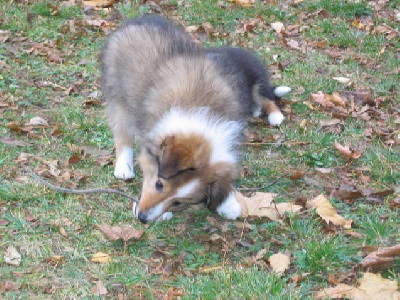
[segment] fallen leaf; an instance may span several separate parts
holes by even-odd
[[[242,193],[236,192],[236,197],[238,201],[242,207],[242,216],[246,217],[249,216],[266,217],[272,220],[281,222],[282,216],[285,212],[298,212],[303,207],[290,203],[274,203],[275,194],[267,193],[256,192],[253,196],[249,197],[245,197]]]
[[[311,93],[310,94],[311,99],[318,103],[324,107],[333,107],[335,106],[332,102],[328,100],[323,92],[319,91],[315,94]]]
[[[30,144],[20,140],[14,139],[16,138],[6,137],[2,137],[0,140],[3,144],[5,144],[13,146],[30,146]]]
[[[64,261],[65,257],[60,255],[55,255],[53,256],[49,259],[48,260],[49,263],[54,266],[57,266],[64,263]]]
[[[11,281],[5,280],[7,281],[4,281],[0,282],[0,292],[16,291],[20,289],[21,285],[19,284],[17,284]]]
[[[111,262],[111,258],[108,254],[100,252],[98,252],[94,254],[91,259],[92,262],[104,263],[108,263]]]
[[[97,281],[95,286],[91,288],[92,293],[97,296],[107,295],[108,292],[103,283],[100,279],[99,281]]]
[[[75,154],[76,155],[71,156],[68,160],[68,165],[75,164],[79,163],[81,161],[81,157],[80,156]]]
[[[228,1],[233,2],[238,5],[245,7],[249,7],[254,5],[255,1],[256,0],[230,0]]]
[[[21,262],[22,257],[21,255],[14,246],[9,246],[7,249],[6,254],[5,252],[4,260],[7,264],[15,266],[19,266]]]
[[[392,264],[396,257],[400,257],[400,244],[390,247],[384,247],[377,250],[368,254],[359,264],[362,268],[367,269],[370,271],[380,271],[385,270]]]
[[[283,23],[279,22],[274,22],[269,25],[276,31],[274,32],[280,33],[285,30],[285,27]]]
[[[348,220],[343,217],[339,215],[327,198],[322,194],[311,200],[307,201],[306,206],[310,209],[316,209],[317,214],[328,224],[331,222],[335,225],[342,226],[347,229],[351,228],[352,220]]]
[[[110,226],[106,224],[102,224],[104,225],[99,225],[97,226],[101,232],[103,232],[110,241],[113,242],[119,239],[121,239],[125,242],[129,241],[131,239],[140,239],[144,232],[141,230],[136,229],[132,227],[120,226]]]
[[[7,42],[7,41],[9,38],[11,34],[11,31],[7,30],[0,30],[0,43],[4,43]]]
[[[345,156],[350,159],[357,159],[361,157],[361,152],[358,150],[353,150],[347,145],[344,146],[339,143],[336,140],[334,144],[334,145],[337,150]]]
[[[338,92],[334,92],[330,95],[325,95],[327,99],[328,100],[333,103],[338,105],[342,107],[346,107],[346,101],[342,98]]]
[[[45,118],[39,117],[33,117],[35,118],[31,118],[25,125],[26,126],[47,126],[50,124],[48,124],[47,120],[43,119]]]
[[[268,261],[270,264],[273,270],[274,271],[278,274],[281,275],[288,269],[290,262],[290,257],[280,252],[275,254],[274,254],[269,257]]]
[[[392,281],[388,279],[382,278],[380,274],[364,273],[363,277],[358,280],[360,284],[359,287],[356,287],[345,284],[340,284],[334,287],[324,289],[314,294],[315,299],[326,299],[347,298],[353,300],[375,300],[379,299],[386,300],[400,300],[400,292],[396,290],[398,289],[398,284],[396,280]]]
[[[351,81],[350,78],[344,77],[335,77],[331,78],[339,82],[346,84],[350,82]]]

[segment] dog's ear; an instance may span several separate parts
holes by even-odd
[[[210,167],[209,172],[209,177],[211,180],[209,187],[208,202],[208,208],[213,211],[216,211],[217,207],[228,197],[230,193],[234,191],[234,183],[237,176],[237,172],[235,167],[231,164],[227,163],[217,163]]]
[[[173,177],[182,171],[193,167],[194,164],[193,159],[193,154],[188,146],[179,142],[175,136],[169,136],[163,140],[160,146],[161,154],[159,160],[159,166],[158,175],[162,178],[167,179]]]

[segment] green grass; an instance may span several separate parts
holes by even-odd
[[[25,3],[2,1],[0,5],[0,28],[10,31],[10,40],[0,45],[0,102],[10,105],[0,109],[0,136],[13,138],[30,144],[22,147],[0,143],[0,219],[6,223],[0,223],[0,285],[7,280],[19,286],[9,292],[0,288],[0,299],[64,298],[97,299],[90,290],[100,279],[109,291],[104,298],[115,299],[120,293],[130,299],[163,299],[174,290],[183,299],[267,299],[311,299],[314,292],[331,285],[328,279],[329,274],[354,274],[353,268],[364,256],[363,246],[391,246],[399,244],[399,210],[391,206],[400,185],[399,143],[389,146],[384,142],[398,137],[399,125],[396,116],[400,100],[398,88],[398,38],[388,41],[386,35],[356,28],[351,22],[359,18],[371,18],[376,26],[384,23],[395,28],[394,16],[381,15],[368,1],[303,1],[297,6],[282,0],[270,5],[260,1],[254,6],[245,8],[227,1],[173,1],[156,9],[150,2],[118,1],[112,9],[113,16],[130,17],[157,10],[177,18],[186,26],[210,22],[221,35],[214,38],[205,38],[204,44],[214,46],[232,44],[252,48],[263,61],[274,69],[274,60],[291,63],[283,70],[274,72],[272,82],[291,86],[293,90],[284,108],[287,117],[280,129],[254,123],[250,127],[265,143],[243,146],[243,164],[255,173],[238,179],[238,187],[278,193],[277,202],[293,202],[311,198],[344,184],[377,190],[398,189],[395,194],[383,198],[381,203],[374,204],[363,199],[350,201],[328,197],[340,214],[353,221],[354,236],[339,228],[329,228],[312,210],[285,216],[283,224],[263,219],[249,218],[250,229],[229,221],[226,231],[220,229],[225,220],[207,211],[177,214],[172,221],[145,226],[132,217],[129,200],[113,195],[63,195],[50,190],[26,176],[17,162],[22,153],[29,153],[28,164],[38,172],[57,159],[59,170],[85,175],[82,179],[71,176],[70,182],[81,188],[102,187],[118,188],[134,195],[138,194],[141,182],[140,171],[137,180],[125,182],[113,178],[113,165],[99,166],[95,151],[113,152],[112,136],[104,118],[104,106],[84,104],[90,99],[99,100],[99,69],[98,56],[105,37],[103,30],[78,23],[87,19],[110,19],[108,10],[95,11],[88,15],[78,5],[69,6],[63,1],[38,1]],[[340,131],[321,128],[320,121],[333,118],[310,99],[309,93],[359,90],[369,88],[374,97],[384,97],[385,101],[376,109],[371,120],[355,117],[342,118]],[[287,27],[301,21],[301,32],[287,38],[309,43],[326,40],[326,46],[302,53],[287,46],[268,24],[281,20]],[[112,243],[96,228],[100,224],[132,226],[145,231],[143,237],[126,245],[120,241]],[[286,251],[291,253],[290,268],[280,277],[269,270],[267,260],[272,254]],[[43,117],[50,123],[49,128],[35,128],[14,133],[7,124],[14,121],[21,126],[37,115]],[[349,161],[333,147],[335,140],[362,151],[360,159]],[[12,245],[22,254],[21,266],[12,266],[5,263],[4,252]],[[254,33],[239,32],[246,20],[257,17],[265,20],[257,26]],[[113,262],[107,264],[91,263],[92,254],[100,251],[110,254]],[[398,258],[382,275],[399,281],[400,263]],[[341,76],[350,78],[354,85],[348,86],[332,79]],[[48,54],[61,53],[62,62],[49,62]],[[75,154],[82,156],[80,163],[68,165],[68,159]],[[324,8],[330,15],[304,18]],[[374,126],[383,132],[365,136],[365,130]],[[277,148],[272,145],[284,133],[286,137],[285,143]],[[252,260],[261,249],[267,250],[265,256],[256,262]],[[35,44],[44,45],[43,53],[29,51]],[[28,222],[25,210],[38,219],[38,223]],[[400,7],[391,1],[386,7],[389,12]],[[322,167],[334,170],[325,175],[315,170]],[[302,280],[293,284],[290,279],[295,275],[302,275]],[[83,147],[93,149],[90,155],[77,150]],[[55,255],[64,256],[59,264],[51,260]],[[305,174],[296,179],[290,176],[300,171]],[[212,234],[220,235],[221,239],[209,240]],[[67,24],[76,20],[75,31]],[[112,19],[117,25],[122,19]],[[369,178],[363,184],[362,175]],[[348,278],[354,285],[354,275]]]

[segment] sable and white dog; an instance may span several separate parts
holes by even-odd
[[[150,15],[129,20],[108,37],[102,53],[102,87],[106,103],[108,120],[114,135],[117,158],[114,175],[122,179],[134,178],[133,144],[136,138],[140,144],[139,164],[143,172],[143,186],[139,202],[132,209],[142,223],[171,218],[173,212],[183,210],[191,205],[205,203],[209,209],[229,219],[236,219],[241,213],[241,207],[236,200],[234,184],[237,177],[238,148],[246,118],[249,114],[260,115],[264,110],[271,125],[280,125],[284,118],[275,102],[276,98],[290,92],[290,88],[284,86],[272,88],[269,84],[266,70],[260,61],[250,53],[242,49],[226,47],[205,49],[196,45],[190,36],[179,27],[158,16]]]

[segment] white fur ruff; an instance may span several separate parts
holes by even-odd
[[[135,177],[133,161],[133,148],[129,147],[124,147],[117,160],[114,172],[115,177],[126,180],[126,179],[130,179]]]
[[[187,134],[200,134],[210,141],[212,148],[210,163],[223,162],[236,163],[237,159],[235,148],[244,125],[242,122],[229,120],[224,119],[215,114],[208,108],[204,107],[186,110],[176,107],[165,113],[161,120],[152,130],[148,135],[149,139],[166,136],[174,133]]]
[[[242,209],[241,205],[238,202],[235,195],[235,192],[231,192],[228,196],[217,209],[217,213],[222,216],[228,219],[234,220],[238,218],[241,215]]]

